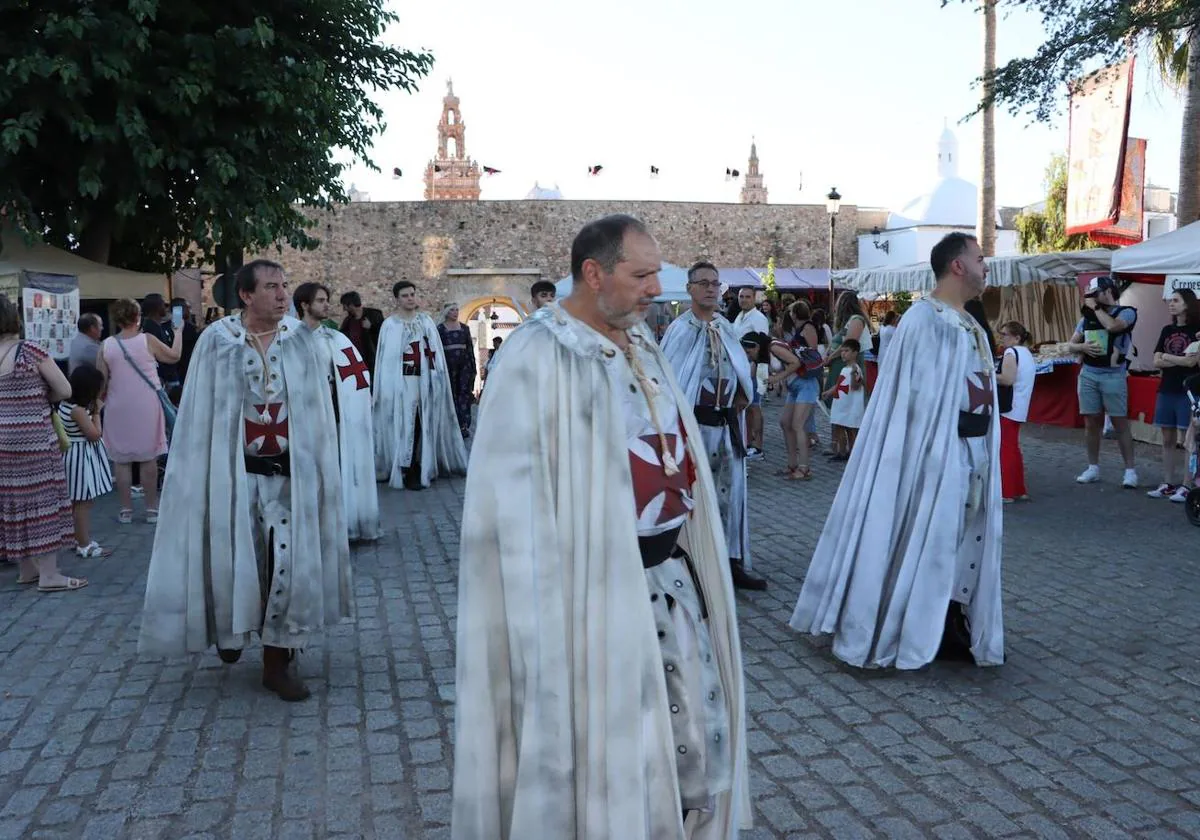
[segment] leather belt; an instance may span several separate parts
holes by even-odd
[[[960,411],[958,421],[958,437],[963,438],[973,438],[984,437],[988,434],[991,423],[991,413],[979,414]]]
[[[738,410],[733,407],[720,408],[711,406],[693,406],[693,413],[699,425],[709,427],[719,428],[728,427],[730,434],[730,440],[735,456],[739,458],[745,458],[745,447],[741,432],[741,427],[738,421]]]
[[[674,556],[677,549],[676,544],[683,525],[676,528],[669,530],[661,534],[645,537],[639,536],[638,540],[644,568],[648,569],[659,565]]]
[[[247,473],[256,475],[290,477],[290,456],[286,452],[277,456],[263,456],[253,455],[248,453],[244,455],[245,467]]]

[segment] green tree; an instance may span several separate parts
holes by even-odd
[[[1086,234],[1065,235],[1065,220],[1067,189],[1067,159],[1065,155],[1057,154],[1052,156],[1046,170],[1045,179],[1046,197],[1044,210],[1024,212],[1015,219],[1021,253],[1042,253],[1081,250],[1096,247]]]
[[[766,296],[774,300],[778,300],[778,294],[775,277],[775,256],[769,256],[766,271],[763,280]]]
[[[93,259],[145,270],[166,270],[224,252],[268,248],[281,240],[299,248],[316,248],[310,222],[296,205],[324,207],[347,200],[334,154],[339,151],[374,166],[369,156],[372,141],[383,129],[382,112],[369,95],[396,87],[410,92],[433,65],[429,53],[404,51],[383,43],[384,29],[396,20],[380,0],[298,0],[285,4],[264,0],[167,2],[163,0],[42,0],[0,0],[0,63],[6,75],[0,93],[0,203],[28,229]]]
[[[1048,36],[1032,55],[1013,59],[997,69],[991,86],[984,85],[979,110],[998,102],[1014,113],[1028,112],[1043,122],[1060,112],[1066,101],[1063,94],[1074,81],[1103,66],[1124,59],[1140,45],[1149,45],[1164,76],[1179,83],[1184,107],[1180,154],[1178,222],[1182,225],[1200,219],[1200,0],[997,0],[1006,7],[1027,9],[1040,13]],[[961,0],[975,4],[980,0]]]

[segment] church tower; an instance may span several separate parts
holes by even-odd
[[[462,121],[458,98],[453,92],[452,81],[447,81],[447,93],[443,101],[443,112],[438,125],[438,149],[436,158],[427,165],[424,178],[426,200],[450,200],[479,201],[481,172],[477,163],[466,156],[465,145],[465,125]]]
[[[947,125],[943,131],[938,143],[938,179],[958,177],[958,167],[959,145],[955,134]]]
[[[750,155],[741,193],[741,204],[765,204],[769,201],[767,189],[764,185],[763,175],[759,172],[759,161],[756,148],[756,143],[752,140]]]

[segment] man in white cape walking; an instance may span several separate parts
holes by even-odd
[[[724,840],[750,824],[742,672],[733,592],[711,475],[690,408],[642,319],[658,292],[659,248],[639,220],[614,215],[585,226],[571,247],[574,290],[566,301],[543,308],[511,334],[483,402],[466,490],[459,581],[454,799],[451,836],[456,840],[554,838],[589,840]]]
[[[348,337],[324,323],[329,315],[331,291],[320,283],[304,283],[292,293],[295,309],[312,334],[319,361],[328,378],[337,423],[343,497],[348,535],[351,542],[378,539],[380,529],[379,507],[374,458],[374,443],[370,373],[365,361]]]
[[[176,657],[217,646],[223,661],[236,663],[253,632],[262,635],[264,686],[287,701],[304,700],[310,692],[289,670],[293,650],[310,646],[325,626],[351,616],[353,593],[337,451],[330,443],[337,436],[327,380],[314,352],[312,335],[299,321],[285,316],[290,300],[281,266],[260,259],[241,267],[234,278],[245,312],[215,322],[202,333],[194,352],[176,423],[149,568],[138,652]]]
[[[376,477],[396,489],[420,490],[428,487],[439,474],[465,474],[467,464],[466,449],[455,411],[443,347],[435,324],[428,315],[419,311],[415,284],[400,280],[392,287],[398,310],[383,321],[379,336],[374,384],[374,415]]]
[[[746,452],[740,418],[754,392],[751,380],[750,365],[731,324],[719,312],[719,273],[711,263],[698,262],[689,270],[687,288],[691,301],[691,307],[668,326],[661,343],[662,353],[671,364],[683,392],[691,404],[701,432],[717,491],[719,509],[724,526],[734,587],[743,589],[766,590],[766,581],[751,574],[746,463]]]
[[[809,633],[833,633],[833,654],[855,667],[921,668],[936,657],[971,658],[979,665],[1001,665],[1004,659],[1001,583],[1002,506],[1000,493],[999,430],[994,364],[984,333],[963,305],[984,292],[987,269],[977,240],[958,232],[947,235],[932,251],[931,262],[938,283],[931,296],[914,304],[904,315],[879,374],[853,452],[816,548],[790,626]]]

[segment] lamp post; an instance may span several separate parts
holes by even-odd
[[[835,317],[835,295],[833,273],[834,267],[836,217],[840,209],[841,196],[835,186],[827,196],[827,210],[830,224],[829,247],[829,318]]]

